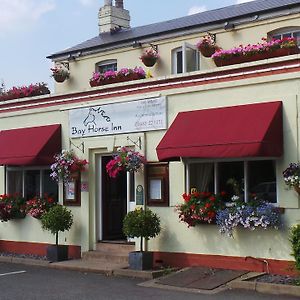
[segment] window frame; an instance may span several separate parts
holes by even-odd
[[[113,71],[117,71],[117,59],[110,59],[102,61],[101,61],[97,63],[96,62],[95,70],[96,68],[96,72],[104,73],[105,72],[109,70],[105,70],[104,72],[102,72],[100,70],[100,68],[103,67],[111,65],[115,65],[113,69]],[[108,69],[110,70],[112,69]]]
[[[43,189],[44,185],[44,171],[51,171],[50,167],[46,166],[25,166],[21,167],[13,166],[6,166],[5,169],[5,193],[8,193],[8,172],[11,171],[21,171],[22,173],[22,197],[25,197],[25,181],[26,183],[25,172],[28,171],[39,171],[39,185],[40,195],[38,196],[42,197],[44,193],[45,193]],[[59,190],[57,186],[57,195],[59,195]]]
[[[294,37],[294,33],[299,32],[300,34],[300,26],[294,26],[292,27],[286,27],[277,29],[272,31],[268,33],[268,37],[270,40],[274,38],[274,36],[281,36],[281,40],[283,37],[283,35],[287,34],[291,34],[292,37]],[[300,47],[300,42],[299,40],[298,47]]]
[[[195,51],[196,55],[195,68],[195,70],[190,72],[200,71],[200,61],[201,59],[198,51],[195,45],[185,42],[181,46],[174,49],[172,49],[172,51],[171,55],[172,61],[171,67],[172,74],[183,74],[188,72],[187,69],[187,49],[191,49]],[[177,66],[177,53],[180,53],[178,52],[182,52],[182,73],[178,73]]]
[[[168,207],[169,205],[169,163],[160,163],[154,162],[156,163],[147,163],[146,168],[146,196],[147,200],[146,202],[148,206],[153,206]],[[151,199],[150,194],[150,186],[151,180],[159,180],[161,183],[161,198],[159,199]]]
[[[190,164],[201,163],[214,163],[214,193],[220,193],[218,183],[218,163],[227,162],[237,162],[241,161],[244,162],[244,197],[246,204],[249,200],[248,183],[249,181],[248,162],[253,161],[266,161],[266,160],[275,162],[276,166],[275,174],[276,178],[276,203],[269,203],[275,206],[279,206],[278,196],[278,192],[277,167],[277,159],[279,158],[273,157],[264,158],[258,157],[251,158],[241,158],[219,159],[212,160],[206,159],[182,159],[185,166],[185,189],[186,193],[189,193],[190,185],[190,172],[189,168]]]

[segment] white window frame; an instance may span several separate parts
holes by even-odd
[[[50,169],[50,167],[41,166],[23,167],[17,167],[7,166],[5,169],[5,188],[6,194],[8,191],[8,178],[7,173],[10,171],[21,171],[22,173],[22,197],[25,197],[25,172],[31,170],[39,171],[40,173],[40,195],[38,196],[42,197],[44,193],[43,189],[44,181],[43,182],[44,176],[44,171],[49,171]]]
[[[111,59],[107,60],[101,61],[96,64],[96,71],[99,72],[100,67],[104,67],[110,65],[115,65],[115,69],[117,70],[117,60],[115,59]]]
[[[268,35],[271,39],[272,38],[275,36],[280,35],[282,39],[284,34],[291,34],[292,37],[294,37],[294,33],[299,32],[300,34],[300,26],[296,26],[294,27],[287,27],[275,30],[268,33]],[[300,43],[298,46],[300,47]]]
[[[182,46],[174,49],[172,51],[172,74],[182,74],[180,73],[178,73],[177,66],[177,54],[178,52],[182,52],[182,73],[187,73],[187,49],[191,49],[195,51],[196,51],[196,60],[195,62],[196,66],[195,71],[198,71],[200,68],[200,58],[199,54],[197,50],[197,47],[193,45],[186,42],[184,42]]]
[[[185,181],[186,185],[185,187],[185,191],[186,193],[190,193],[190,166],[191,164],[200,163],[213,163],[214,165],[214,193],[218,193],[219,192],[218,181],[218,163],[225,162],[235,162],[240,161],[244,162],[244,196],[245,202],[248,202],[249,200],[248,184],[249,180],[248,166],[248,162],[253,161],[262,161],[269,160],[277,162],[277,158],[273,157],[263,158],[258,157],[256,158],[239,158],[210,160],[204,159],[184,159],[183,162],[185,166],[185,175],[186,173]],[[271,203],[272,205],[277,206],[279,205],[278,198],[278,191],[277,168],[277,163],[276,166],[276,172],[275,170],[276,178],[276,203]]]

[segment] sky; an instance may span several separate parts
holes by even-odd
[[[104,0],[0,0],[0,85],[3,80],[7,90],[14,86],[28,85],[32,83],[45,82],[52,91],[54,85],[50,69],[53,63],[46,56],[75,45],[98,35],[98,10],[104,4]],[[131,21],[131,28],[185,16],[196,13],[240,3],[252,1],[252,0],[156,0],[149,1],[144,0],[124,0],[124,7],[130,11]]]

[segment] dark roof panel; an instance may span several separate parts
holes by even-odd
[[[58,52],[48,57],[49,58],[54,58],[78,51],[88,50],[90,49],[112,45],[118,43],[123,43],[127,41],[149,37],[153,35],[167,34],[171,32],[190,29],[195,27],[199,27],[219,22],[261,13],[271,11],[289,8],[294,5],[300,4],[300,0],[258,0],[217,9],[175,19],[143,26],[122,30],[113,34],[109,33],[103,33],[95,37],[77,45],[60,52]]]

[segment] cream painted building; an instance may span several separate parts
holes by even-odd
[[[208,31],[219,46],[226,50],[242,44],[256,44],[264,37],[269,39],[291,36],[300,41],[300,0],[264,1],[260,0],[160,23],[130,29],[130,17],[122,1],[106,1],[99,13],[99,36],[66,50],[48,56],[57,64],[62,64],[69,69],[70,77],[62,83],[56,83],[54,95],[12,100],[0,104],[0,131],[28,128],[55,125],[61,132],[61,149],[73,149],[79,157],[89,160],[88,170],[81,174],[79,190],[74,201],[64,201],[63,185],[58,186],[58,198],[61,203],[65,202],[74,214],[74,224],[70,232],[61,235],[60,242],[71,245],[71,256],[78,257],[82,252],[95,250],[100,241],[126,240],[121,231],[123,215],[137,206],[148,206],[161,217],[162,233],[147,244],[148,249],[155,252],[155,262],[170,265],[205,265],[260,270],[266,267],[261,261],[266,260],[271,271],[283,273],[291,260],[288,227],[299,222],[299,196],[292,190],[287,190],[281,173],[290,163],[299,161],[299,135],[300,55],[296,54],[221,67],[216,67],[213,60],[200,54],[195,45]],[[216,224],[204,224],[189,228],[179,221],[175,206],[183,201],[181,195],[193,188],[217,193],[229,187],[227,183],[230,178],[238,180],[246,201],[249,193],[259,188],[273,205],[282,208],[283,227],[278,230],[271,229],[250,231],[238,227],[234,239],[221,235]],[[36,189],[39,193],[56,190],[49,181],[49,165],[35,165],[15,162],[11,156],[5,164],[0,154],[0,193],[14,192],[17,187],[26,196]],[[41,254],[54,237],[41,230],[39,221],[28,216],[24,219],[2,223],[0,248],[16,252],[25,251]],[[89,80],[94,72],[125,68],[144,67],[140,58],[144,49],[158,49],[160,57],[154,67],[148,68],[154,77],[140,80],[90,87]],[[112,154],[121,146],[131,147],[145,155],[148,163],[143,172],[122,175],[114,180],[107,178],[105,167]],[[233,145],[232,136],[240,139],[237,149]],[[103,115],[109,116],[108,122]],[[30,186],[31,192],[25,191]]]

